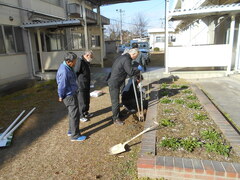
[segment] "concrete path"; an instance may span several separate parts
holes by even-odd
[[[236,75],[232,75],[228,77],[214,78],[208,78],[204,79],[192,80],[191,81],[204,91],[208,96],[220,110],[223,113],[232,119],[235,124],[239,127],[240,127],[240,75],[238,74]]]

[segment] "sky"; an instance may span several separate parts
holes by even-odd
[[[160,19],[165,17],[165,0],[149,0],[147,1],[128,3],[121,3],[113,5],[111,5],[101,6],[101,15],[102,15],[110,19],[110,22],[113,23],[120,22],[120,15],[119,11],[115,11],[118,9],[119,10],[121,9],[123,12],[123,29],[126,29],[133,24],[133,20],[138,14],[139,13],[143,14],[146,20],[148,20],[148,28],[161,28],[161,23],[165,22]],[[170,6],[172,6],[174,0],[170,0]]]

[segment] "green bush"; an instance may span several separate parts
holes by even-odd
[[[196,100],[198,98],[194,95],[190,95],[186,97],[188,98],[186,99],[192,100]]]
[[[185,148],[183,149],[189,152],[191,152],[197,147],[201,147],[202,143],[203,142],[198,141],[196,138],[190,137],[186,137],[188,138],[182,139],[181,138],[180,143],[181,147]]]
[[[227,145],[222,144],[224,143],[217,142],[213,142],[215,143],[207,143],[203,146],[205,147],[207,152],[213,152],[217,153],[221,155],[225,155],[223,156],[228,157],[230,152],[231,147]]]
[[[177,104],[185,104],[185,101],[182,99],[177,99],[173,101]]]
[[[171,88],[176,89],[180,88],[180,86],[175,84],[173,84],[172,83]]]
[[[161,86],[162,89],[166,89],[168,86],[168,84],[164,83],[162,83]]]
[[[160,121],[161,125],[167,127],[171,127],[175,125],[174,121],[173,121],[169,119],[161,119]]]
[[[160,50],[157,46],[156,48],[155,46],[154,51],[160,51]]]
[[[205,114],[200,114],[202,113],[199,114],[195,113],[194,116],[195,120],[204,120],[208,119],[208,116]]]
[[[220,141],[221,139],[221,134],[217,132],[213,129],[207,129],[209,130],[204,130],[200,132],[201,137],[205,140],[207,141],[216,142]]]
[[[180,87],[181,89],[185,89],[189,87],[188,85],[181,85]]]
[[[167,96],[168,95],[168,91],[164,90],[165,91],[162,91],[159,93],[163,96]]]
[[[176,138],[166,138],[168,139],[163,139],[160,143],[159,145],[162,147],[165,147],[170,148],[174,150],[177,150],[180,146],[179,140]]]
[[[191,94],[193,92],[189,89],[184,90],[182,92],[186,94]]]
[[[187,104],[187,107],[193,109],[201,109],[201,104],[193,102],[194,103],[191,103]]]
[[[163,104],[167,104],[172,103],[172,100],[168,98],[164,98],[159,101]]]

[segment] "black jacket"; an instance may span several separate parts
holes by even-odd
[[[108,80],[109,83],[113,83],[119,85],[117,86],[121,86],[124,82],[128,74],[131,77],[139,73],[140,71],[136,68],[138,67],[132,67],[131,62],[132,61],[131,56],[127,53],[123,55],[122,55],[117,58],[113,64],[111,72],[111,75],[109,79]]]
[[[80,91],[89,90],[90,90],[91,73],[90,70],[90,63],[82,56],[79,58],[78,59],[74,68],[74,70],[77,76],[77,83]]]
[[[132,98],[135,102],[135,96],[134,89],[132,81],[132,79],[131,77],[128,81],[127,85],[124,88],[122,92],[122,102],[127,102],[132,100]],[[137,97],[138,98],[140,98],[140,93],[137,87],[137,82],[134,78],[134,83],[136,91]]]

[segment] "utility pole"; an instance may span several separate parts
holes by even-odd
[[[168,73],[169,73],[168,60],[168,14],[169,0],[165,0],[165,72]]]
[[[122,30],[122,16],[124,12],[122,9],[118,9],[115,11],[119,12],[120,16],[120,39],[122,45],[123,43]]]

